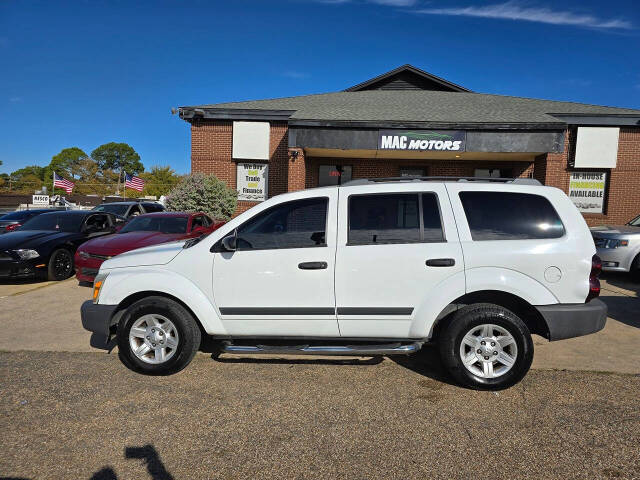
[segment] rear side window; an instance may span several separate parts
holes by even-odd
[[[326,246],[326,239],[325,235],[326,227],[328,198],[322,197],[293,201],[278,205],[258,214],[237,229],[237,250],[292,248],[319,247]]]
[[[547,239],[563,237],[564,233],[564,227],[557,213],[549,201],[544,197],[539,195],[507,192],[483,192],[470,191],[459,193],[472,236],[474,241],[493,240]]]
[[[372,195],[353,195],[349,197],[349,224],[348,241],[349,245],[389,244],[426,242],[438,242],[444,240],[437,198],[434,194],[422,194],[422,202],[419,194],[374,194]]]
[[[143,206],[146,212],[150,213],[155,212],[160,212],[164,211],[164,207],[160,204],[156,203],[143,203]]]

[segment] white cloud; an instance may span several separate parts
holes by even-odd
[[[514,0],[498,4],[479,6],[432,8],[417,10],[418,13],[433,15],[464,16],[486,18],[512,20],[526,21],[558,25],[567,25],[606,29],[632,29],[633,25],[629,21],[618,19],[603,19],[592,15],[560,10],[554,10],[548,7],[540,7],[526,6]]]
[[[417,0],[362,0],[363,2],[395,7],[409,7],[415,5],[417,2]],[[351,3],[353,0],[317,0],[322,3],[335,4],[340,4]]]

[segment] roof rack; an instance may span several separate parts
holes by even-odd
[[[377,178],[357,179],[346,182],[339,186],[351,186],[372,184],[381,183],[387,183],[398,182],[396,183],[431,181],[466,182],[503,183],[509,183],[523,185],[534,185],[538,186],[543,185],[537,179],[529,178],[510,178],[488,177],[468,177],[446,176],[405,176],[401,177],[389,177]]]

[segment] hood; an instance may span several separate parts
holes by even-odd
[[[79,249],[80,250],[99,255],[112,256],[118,255],[125,252],[144,247],[180,240],[185,234],[165,234],[160,232],[140,231],[129,232],[107,235],[95,238],[83,244]]]
[[[18,249],[36,249],[43,244],[52,241],[63,241],[67,238],[78,235],[77,233],[67,232],[29,230],[16,230],[16,231],[5,233],[0,238],[0,251]]]
[[[636,234],[640,235],[640,227],[629,226],[627,225],[616,226],[608,225],[603,225],[605,226],[593,227],[590,229],[593,235],[601,237],[605,237],[623,235],[630,235]]]
[[[172,260],[183,250],[184,240],[146,247],[131,251],[125,252],[102,263],[101,269],[108,269],[128,267],[158,265],[167,264]]]

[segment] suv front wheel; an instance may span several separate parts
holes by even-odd
[[[167,375],[176,373],[186,367],[192,360],[200,345],[201,339],[201,332],[193,316],[180,304],[168,298],[157,296],[150,296],[137,301],[127,308],[118,326],[117,337],[119,356],[123,364],[136,372],[151,375]]]
[[[519,382],[529,370],[533,359],[533,344],[529,330],[522,320],[510,310],[497,305],[487,303],[469,305],[457,311],[440,336],[439,343],[442,362],[454,379],[463,385],[474,389],[495,390],[507,388]]]

